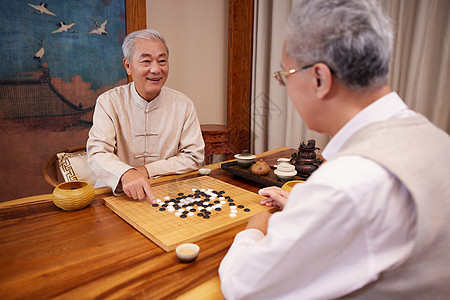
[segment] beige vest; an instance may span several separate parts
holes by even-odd
[[[383,272],[378,280],[343,298],[350,299],[450,299],[450,136],[430,123],[424,116],[417,116],[380,122],[365,127],[352,136],[344,145],[338,156],[355,154],[375,161],[397,176],[409,190],[416,205],[417,211],[417,232],[411,256],[404,262],[393,269]]]

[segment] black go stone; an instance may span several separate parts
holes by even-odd
[[[238,205],[237,207],[241,209],[244,208],[244,205]]]
[[[165,211],[165,209],[166,208],[163,207],[159,208],[159,211]]]
[[[196,210],[197,209],[194,208],[190,209],[190,212],[195,212]]]
[[[186,211],[183,211],[182,214],[184,215],[186,215],[190,212]]]
[[[180,218],[186,218],[188,216],[186,214],[182,214],[181,213]]]
[[[202,213],[198,213],[197,216],[202,217],[205,215]]]
[[[181,192],[177,194],[179,195],[177,196],[183,196],[185,194]]]
[[[205,219],[209,219],[211,217],[208,215],[204,215],[203,218]]]
[[[168,206],[168,204],[163,204],[162,206],[163,208]]]
[[[221,209],[222,208],[218,207],[214,209],[217,211],[221,211]]]
[[[245,208],[244,210],[245,212],[249,212],[251,210],[249,208]]]
[[[160,205],[156,204],[152,204],[152,207],[158,207]]]

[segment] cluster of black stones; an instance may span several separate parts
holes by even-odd
[[[178,193],[178,197],[170,199],[163,201],[163,204],[152,204],[153,207],[159,207],[160,205],[159,211],[166,211],[167,207],[169,207],[169,203],[173,202],[173,207],[175,211],[179,211],[179,209],[184,209],[188,206],[192,207],[191,209],[182,211],[179,217],[182,218],[186,218],[189,212],[196,213],[197,217],[201,217],[204,219],[209,219],[211,216],[211,212],[206,209],[207,207],[211,207],[215,206],[221,202],[218,198],[222,197],[225,199],[221,201],[227,201],[228,206],[235,206],[240,209],[242,209],[246,212],[250,212],[250,208],[245,208],[244,205],[239,205],[235,204],[234,200],[229,196],[225,196],[225,191],[213,191],[209,194],[199,190],[195,190],[194,194],[189,194],[185,195],[183,192]],[[216,194],[217,197],[212,201],[211,197],[211,193]],[[214,210],[218,212],[223,209],[220,207],[215,207]],[[181,202],[188,200],[190,204],[184,204]],[[208,202],[207,206],[204,202]]]

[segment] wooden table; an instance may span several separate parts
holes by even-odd
[[[197,261],[188,264],[179,262],[174,251],[167,253],[126,223],[104,205],[102,199],[112,194],[104,189],[98,191],[92,204],[83,210],[72,212],[66,212],[59,209],[51,202],[51,194],[30,197],[0,203],[0,299],[43,299],[56,298],[85,299],[126,298],[149,299],[223,299],[217,269],[237,233],[245,228],[245,224],[197,242],[201,249]],[[208,166],[213,170],[210,176],[246,189],[256,192],[261,186],[249,181],[233,179],[229,173],[222,170],[219,163]],[[297,150],[283,147],[257,155],[273,165],[278,157],[288,157]],[[187,174],[162,177],[152,181],[153,186],[171,181],[199,176],[196,171]]]

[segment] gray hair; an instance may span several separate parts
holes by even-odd
[[[375,0],[301,0],[294,8],[289,18],[286,30],[286,51],[299,65],[320,62],[326,63],[336,76],[339,82],[350,89],[359,90],[366,88],[377,88],[386,84],[389,70],[389,61],[392,55],[393,39],[393,33],[389,19]]]
[[[126,36],[122,45],[123,56],[130,61],[131,61],[132,58],[134,53],[134,46],[137,39],[159,40],[163,43],[166,48],[167,52],[167,55],[169,55],[169,50],[166,42],[164,38],[158,31],[150,29],[142,29],[144,30],[135,31],[131,33]]]

